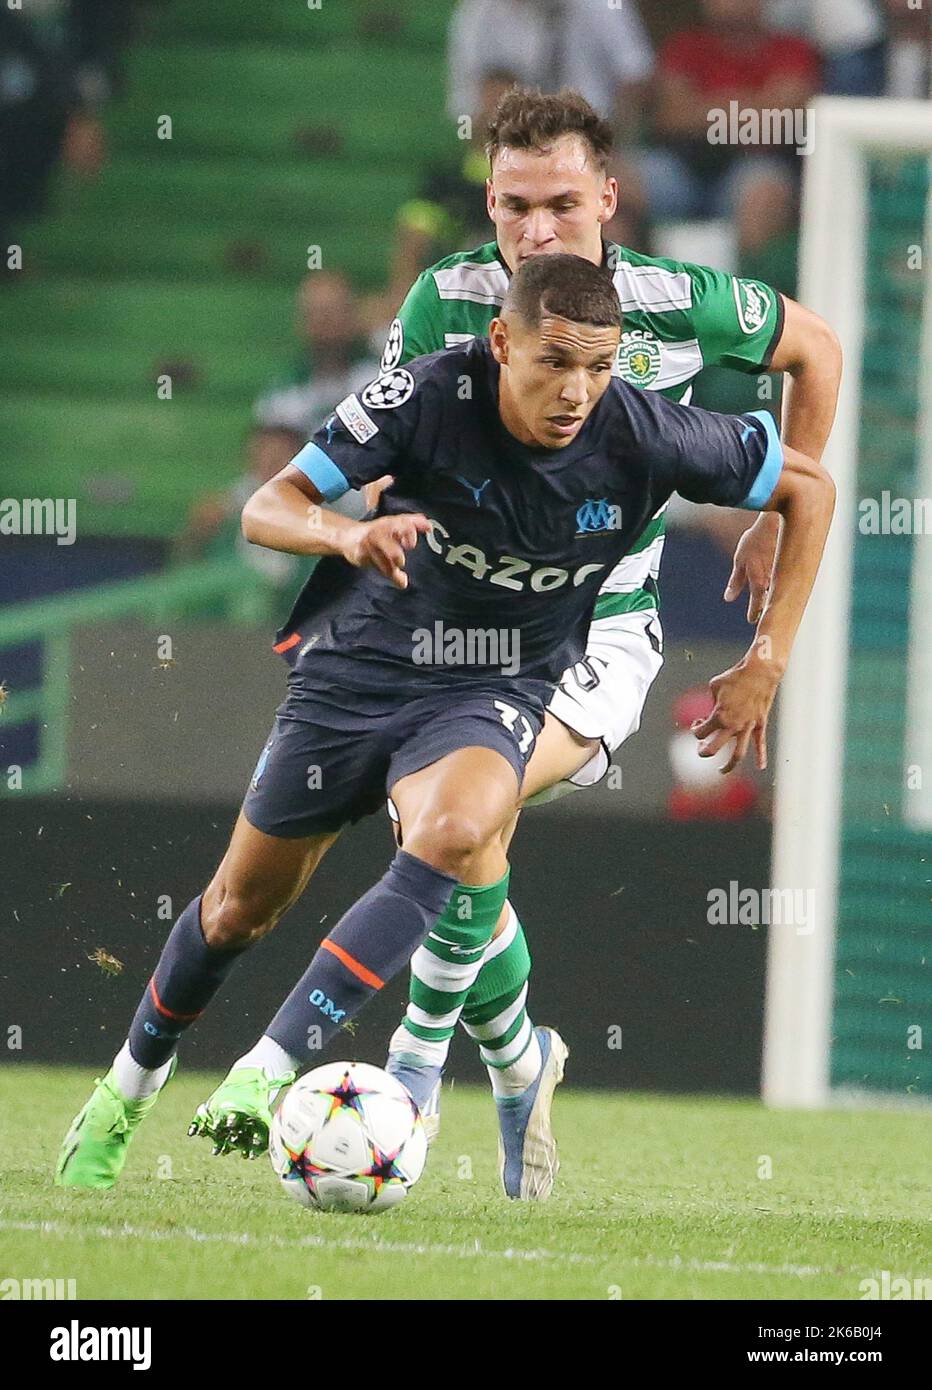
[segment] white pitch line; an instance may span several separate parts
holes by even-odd
[[[395,1255],[423,1255],[451,1257],[461,1259],[494,1259],[523,1262],[547,1262],[601,1266],[619,1265],[687,1272],[780,1275],[803,1278],[839,1273],[852,1274],[857,1272],[793,1264],[771,1265],[755,1262],[704,1261],[676,1256],[666,1259],[553,1251],[545,1249],[494,1249],[483,1246],[478,1240],[470,1244],[450,1245],[389,1241],[376,1236],[369,1240],[351,1237],[336,1239],[318,1235],[289,1238],[270,1233],[258,1235],[248,1233],[204,1232],[189,1227],[172,1230],[135,1227],[127,1223],[116,1227],[100,1226],[78,1226],[56,1221],[22,1221],[0,1220],[0,1230],[56,1236],[95,1237],[106,1240],[122,1238],[158,1242],[185,1240],[193,1243],[281,1249],[314,1249]]]

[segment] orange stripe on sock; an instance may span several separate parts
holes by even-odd
[[[364,966],[337,944],[329,938],[325,938],[321,943],[321,947],[331,952],[362,982],[376,989],[384,988],[384,981]]]
[[[202,1010],[189,1014],[176,1013],[164,1006],[158,994],[153,976],[150,980],[149,986],[153,1001],[158,1011],[164,1016],[178,1022],[192,1022],[201,1016]]]

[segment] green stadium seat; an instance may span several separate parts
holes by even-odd
[[[178,530],[192,501],[205,491],[229,485],[243,472],[243,434],[250,420],[247,404],[239,411],[175,397],[172,401],[142,403],[73,399],[65,410],[59,397],[35,395],[21,404],[6,429],[9,456],[4,483],[11,496],[48,495],[77,498],[78,524],[84,528],[93,516],[94,529],[109,534],[172,535]]]
[[[252,0],[169,0],[148,14],[145,33],[128,52],[126,95],[106,112],[112,156],[98,180],[86,184],[60,175],[48,217],[23,232],[27,274],[5,295],[0,330],[6,370],[0,378],[0,413],[4,417],[5,485],[10,494],[76,496],[84,532],[169,536],[177,531],[193,498],[240,475],[243,437],[255,395],[287,370],[294,353],[294,291],[307,267],[307,247],[321,246],[323,265],[344,270],[361,290],[384,285],[397,208],[416,193],[424,166],[451,154],[455,133],[445,117],[445,36],[454,0],[394,0],[381,11],[375,0],[324,0],[319,11],[298,0],[257,7]],[[156,374],[175,369],[174,399],[156,399]],[[172,140],[157,140],[157,120],[172,116]]]
[[[416,191],[416,170],[381,169],[362,178],[355,168],[342,164],[310,160],[304,168],[271,168],[265,163],[244,161],[204,162],[186,158],[178,152],[168,151],[146,158],[114,158],[106,177],[106,211],[117,222],[138,231],[171,213],[184,222],[235,229],[245,224],[254,226],[258,217],[264,225],[300,228],[304,246],[318,243],[327,229],[356,227],[359,241],[368,240],[367,218],[377,209],[383,224],[386,210],[391,213]],[[71,185],[67,211],[83,217],[102,209],[99,192],[93,185]]]
[[[164,217],[127,226],[116,223],[109,216],[73,214],[42,226],[35,236],[34,255],[41,271],[76,277],[126,276],[136,278],[161,277],[169,282],[164,292],[176,294],[178,281],[205,283],[256,282],[292,289],[305,271],[308,237],[286,225],[274,226],[258,221],[250,210],[234,225],[205,226]],[[361,258],[356,239],[348,239],[344,226],[334,224],[317,235],[324,265],[344,270],[360,288],[374,288],[384,279],[383,261]],[[379,216],[366,219],[366,235],[378,245],[390,245],[392,220],[378,209]]]
[[[280,344],[290,334],[293,317],[293,291],[254,284],[198,285],[175,285],[146,282],[115,282],[103,292],[99,284],[89,281],[59,281],[52,286],[37,282],[7,296],[3,320],[14,338],[21,336],[27,341],[41,326],[36,320],[36,304],[42,303],[42,332],[51,339],[110,342],[116,351],[134,345],[159,354],[195,354],[217,347],[238,347],[245,354],[252,352],[254,343],[267,347]]]
[[[68,340],[50,340],[42,333],[18,339],[16,356],[7,363],[3,378],[3,390],[11,396],[10,407],[22,394],[58,394],[64,398],[117,397],[129,403],[149,405],[154,397],[154,369],[159,357],[143,345],[121,344],[119,348],[95,338],[85,343]],[[287,365],[285,353],[289,344],[288,322],[281,324],[278,353],[254,347],[247,353],[218,345],[212,350],[200,352],[194,362],[198,375],[193,385],[182,389],[185,398],[196,397],[224,403],[239,411],[248,406],[263,384],[282,375]]]
[[[135,108],[152,113],[152,138],[156,139],[156,118],[172,114],[174,102],[196,102],[226,110],[232,127],[249,124],[248,113],[267,109],[291,110],[308,121],[317,120],[321,112],[345,110],[351,96],[377,125],[384,110],[403,108],[412,118],[442,119],[444,86],[441,70],[424,63],[423,55],[408,51],[386,51],[381,45],[359,44],[329,52],[316,50],[300,51],[244,43],[229,49],[166,44],[139,49],[128,66]],[[397,151],[397,159],[405,159],[405,151]]]
[[[350,40],[357,35],[367,19],[384,27],[387,42],[433,50],[442,49],[455,0],[356,0],[321,0],[317,9],[305,0],[281,0],[260,7],[251,0],[201,0],[197,5],[173,6],[170,18],[162,21],[159,29],[177,39],[211,39],[222,33],[227,40],[278,43],[331,43]]]
[[[250,0],[200,0],[197,5],[173,6],[170,23],[161,23],[160,29],[179,41],[210,40],[221,34],[226,42],[315,43],[351,38],[360,8],[358,0],[322,0],[318,8],[309,7],[307,0],[278,0],[277,4],[257,5]]]
[[[343,93],[329,103],[316,101],[312,112],[303,96],[257,110],[248,124],[232,125],[226,104],[210,105],[191,98],[171,102],[174,148],[182,150],[186,158],[268,160],[278,165],[303,167],[313,152],[312,140],[319,131],[326,137],[331,131],[339,143],[330,158],[344,162],[365,162],[358,173],[366,177],[370,167],[409,169],[413,158],[417,166],[448,156],[458,148],[455,126],[450,121],[427,120],[400,107],[383,110],[375,120],[369,107],[347,109]],[[123,153],[148,157],[153,153],[157,112],[153,107],[142,110],[136,106],[115,112],[109,122],[111,134]],[[437,106],[442,105],[442,93],[437,92]]]

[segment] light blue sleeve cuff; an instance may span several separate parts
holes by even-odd
[[[350,484],[340,469],[319,446],[312,442],[306,445],[290,462],[302,472],[315,486],[325,501],[332,501],[340,497],[349,490]]]
[[[742,509],[758,511],[768,502],[775,488],[784,464],[784,454],[774,418],[769,411],[748,411],[749,416],[762,422],[767,436],[767,450],[758,475],[750,491],[743,502],[739,504]]]

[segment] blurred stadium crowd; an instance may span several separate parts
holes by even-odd
[[[391,152],[414,165],[414,181],[388,211],[386,247],[362,275],[361,257],[326,257],[319,268],[292,277],[294,323],[277,325],[279,370],[256,372],[249,387],[249,342],[241,342],[234,421],[242,452],[238,470],[229,457],[213,470],[224,485],[192,489],[180,515],[127,563],[127,571],[235,552],[242,557],[244,582],[263,595],[270,618],[300,581],[302,561],[244,545],[237,521],[245,496],[287,462],[336,403],[376,374],[388,325],[418,272],[444,255],[488,241],[494,235],[485,210],[484,130],[501,96],[515,83],[551,90],[576,87],[616,128],[620,202],[606,237],[640,252],[696,261],[757,278],[794,295],[801,160],[794,148],[709,143],[709,110],[736,100],[743,109],[804,108],[817,93],[927,98],[930,88],[928,9],[904,0],[636,0],[462,0],[432,4],[442,17],[439,44],[425,56],[445,78],[446,95],[431,115],[437,134],[422,146],[422,110],[411,116],[410,143]],[[22,0],[20,7],[0,6],[0,234],[3,246],[30,244],[37,227],[56,222],[60,182],[86,183],[99,218],[106,214],[113,148],[130,125],[120,117],[135,102],[133,57],[155,39],[177,36],[183,8],[166,0]],[[380,0],[345,0],[348,38],[403,48],[416,7]],[[268,34],[252,4],[211,0],[188,25],[195,38],[246,43]],[[312,159],[352,165],[354,144],[333,118],[320,122],[310,99],[305,122],[283,141],[284,158],[293,163],[296,147]],[[688,560],[695,593],[698,573],[708,575],[708,593],[720,593],[740,523],[721,522],[695,538]],[[694,399],[720,409],[750,409],[753,380],[724,382],[712,372]],[[224,272],[235,282],[268,272],[263,245],[241,238],[225,251]],[[13,599],[93,581],[74,564],[43,580],[31,569]],[[198,363],[179,357],[168,333],[162,351],[180,387],[199,383]],[[699,636],[728,639],[742,615],[724,609]],[[24,277],[3,261],[3,294],[8,303],[21,293],[16,280],[36,274],[27,254]],[[672,520],[685,536],[696,523],[686,508]],[[395,117],[405,113],[413,92],[397,89]],[[231,50],[230,101],[236,101],[235,50]],[[300,66],[300,47],[289,40],[289,61]],[[229,138],[235,146],[240,135],[231,109]],[[692,631],[673,611],[672,631]],[[88,508],[83,515],[84,535],[95,528]],[[321,16],[345,1],[322,0]],[[45,267],[54,271],[54,237]]]
[[[388,302],[398,302],[418,270],[445,253],[485,239],[483,131],[501,95],[515,83],[551,90],[572,86],[616,126],[622,206],[609,235],[635,249],[649,250],[657,221],[717,216],[732,223],[742,257],[755,257],[793,226],[798,170],[790,150],[775,155],[708,143],[708,108],[732,97],[745,109],[803,107],[816,94],[928,98],[930,41],[928,13],[913,0],[685,0],[667,7],[681,22],[659,21],[645,0],[457,0],[450,19],[447,48],[447,113],[454,125],[469,116],[475,134],[453,158],[424,168],[421,195],[400,210]],[[102,109],[125,93],[123,56],[163,0],[23,0],[0,10],[0,233],[47,210],[50,180],[59,161],[88,177],[98,177],[107,165],[107,143]],[[360,0],[359,28],[397,16],[397,7],[383,0]]]

